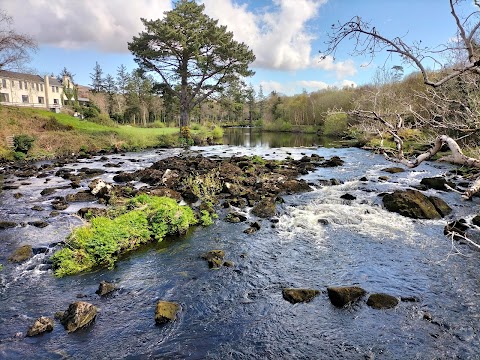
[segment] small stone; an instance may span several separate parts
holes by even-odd
[[[33,222],[28,222],[29,225],[34,226],[38,228],[44,228],[48,226],[48,223],[44,221],[31,221]]]
[[[345,194],[339,197],[342,199],[352,201],[352,200],[356,200],[356,197],[355,196],[348,193]]]
[[[207,260],[209,267],[209,268],[218,269],[222,266],[224,262],[224,258],[225,254],[223,250],[212,250],[202,255],[203,259]]]
[[[320,293],[320,291],[315,289],[295,288],[284,288],[282,291],[283,298],[293,304],[299,303],[302,302],[309,302]]]
[[[77,301],[77,302],[70,304],[61,321],[65,328],[69,333],[74,332],[91,324],[95,320],[97,313],[97,307],[90,303],[81,301]]]
[[[329,298],[332,304],[338,307],[343,307],[357,300],[364,295],[365,295],[366,291],[360,287],[353,286],[349,287],[331,287],[327,288]]]
[[[228,267],[233,267],[235,266],[234,262],[230,261],[224,261],[223,266]]]
[[[156,306],[155,315],[155,322],[158,324],[163,324],[168,322],[175,321],[178,313],[180,312],[181,308],[179,304],[173,302],[163,301],[158,301]]]
[[[23,194],[19,193],[14,193],[13,196],[15,199],[19,199],[19,198],[23,197]]]
[[[376,294],[371,294],[368,299],[367,301],[367,305],[373,308],[378,309],[389,309],[393,308],[397,306],[399,302],[397,298],[387,294],[378,293]]]
[[[108,294],[109,294],[117,289],[115,285],[113,283],[105,282],[107,281],[102,281],[99,285],[99,287],[95,293],[101,296],[104,296]]]
[[[43,317],[38,318],[35,322],[29,329],[26,336],[31,337],[36,336],[41,334],[45,332],[51,332],[53,329],[54,323],[53,319],[47,318],[49,317],[45,317],[41,316]]]
[[[57,189],[49,188],[45,188],[47,189],[43,189],[40,193],[40,195],[45,196],[47,196],[53,194],[56,190]]]
[[[33,211],[43,211],[44,209],[44,208],[38,205],[36,205],[31,208]]]
[[[404,168],[396,167],[392,167],[388,168],[382,169],[382,171],[387,172],[392,174],[405,172],[405,170]]]

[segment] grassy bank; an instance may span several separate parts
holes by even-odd
[[[27,159],[53,158],[80,152],[96,152],[102,150],[111,150],[116,149],[128,151],[135,151],[148,148],[165,146],[169,147],[178,146],[179,128],[144,128],[125,125],[116,125],[108,126],[92,121],[82,120],[64,113],[56,114],[47,110],[27,108],[0,106],[0,160],[13,160],[21,154],[16,154],[8,144],[7,137],[25,135],[33,139],[32,145],[26,156]],[[203,129],[192,130],[192,136],[216,138],[220,135],[218,129]]]

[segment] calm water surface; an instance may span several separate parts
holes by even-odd
[[[0,359],[368,359],[478,359],[480,355],[480,297],[479,252],[464,245],[456,245],[463,255],[452,254],[452,244],[442,233],[447,220],[413,220],[382,210],[379,193],[418,184],[423,177],[445,174],[451,166],[431,163],[403,173],[388,175],[381,170],[390,165],[380,156],[354,148],[318,147],[323,141],[314,136],[297,144],[283,142],[280,135],[268,139],[243,129],[244,142],[232,139],[228,145],[191,149],[206,155],[228,156],[245,154],[277,159],[315,154],[326,157],[339,156],[346,162],[343,167],[320,169],[303,177],[314,185],[311,193],[285,197],[285,203],[279,207],[279,222],[274,228],[268,220],[261,220],[261,230],[252,236],[243,233],[249,224],[230,224],[223,221],[226,213],[221,210],[217,221],[211,227],[194,229],[182,238],[148,246],[119,261],[116,268],[56,280],[45,262],[50,254],[39,254],[25,264],[9,264],[6,259],[17,246],[27,243],[38,249],[64,240],[73,227],[82,223],[74,214],[81,207],[94,204],[74,204],[55,218],[49,218],[52,197],[75,192],[64,179],[53,176],[47,184],[43,178],[5,178],[21,188],[0,193],[0,219],[20,222],[45,219],[50,225],[40,230],[28,225],[0,231],[0,262],[4,267],[0,274]],[[53,332],[34,338],[21,337],[38,316],[51,316],[80,297],[101,308],[96,322],[88,328],[69,335],[57,321]],[[341,310],[332,306],[325,292],[327,286],[358,285],[370,292],[383,292],[399,297],[415,297],[418,302],[402,302],[393,310],[373,310],[363,302]],[[165,150],[109,156],[108,163],[119,163],[126,172],[148,166],[161,158],[177,154],[182,150]],[[159,327],[154,324],[154,305],[160,299],[176,301],[182,305],[182,312],[177,322]],[[463,203],[455,193],[428,191],[430,195],[440,196],[454,208],[451,218],[472,218],[478,211],[479,199]],[[281,295],[283,287],[308,287],[320,289],[323,293],[307,304],[291,305]],[[225,249],[227,259],[235,262],[235,267],[211,271],[199,255],[211,249]],[[104,167],[105,163],[97,157],[66,166],[71,169],[100,168],[109,171],[101,176],[110,181],[118,168]],[[121,289],[110,297],[100,298],[94,293],[101,280],[114,281]],[[39,194],[45,187],[61,188],[48,198]],[[332,178],[340,180],[342,185],[324,187],[319,183]],[[339,197],[347,192],[357,197],[352,202]],[[43,207],[44,211],[31,211],[34,204]],[[382,183],[377,177],[387,175],[389,180]],[[424,313],[430,313],[433,321],[424,320]],[[260,221],[244,210],[250,221]],[[25,195],[19,199],[13,198],[16,191]],[[359,181],[365,175],[369,182]]]

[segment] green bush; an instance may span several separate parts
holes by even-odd
[[[100,114],[99,110],[93,107],[83,107],[82,112],[82,113],[86,120],[87,119],[91,119],[99,116]]]
[[[70,131],[74,129],[72,125],[65,125],[59,122],[55,117],[56,116],[50,116],[43,127],[43,129],[50,131]]]
[[[219,139],[223,138],[223,134],[224,134],[223,128],[219,126],[215,126],[213,130],[212,131],[212,135],[214,139]]]
[[[346,114],[342,113],[338,113],[334,114],[329,114],[326,118],[324,122],[323,134],[329,136],[341,136],[347,131],[348,127],[348,118]]]
[[[175,200],[164,197],[153,197],[146,195],[140,195],[131,199],[123,213],[117,209],[121,214],[112,219],[107,217],[94,217],[90,224],[76,229],[71,233],[64,248],[56,252],[52,257],[53,266],[55,275],[59,277],[75,274],[98,266],[112,268],[120,255],[135,249],[141,245],[155,239],[161,242],[166,235],[184,234],[190,226],[194,225],[197,221],[191,207],[178,205]]]
[[[212,225],[214,223],[211,214],[206,210],[202,210],[201,212],[200,223],[205,227]]]
[[[118,124],[110,118],[108,114],[103,114],[105,113],[101,114],[100,114],[92,118],[89,118],[88,120],[97,124],[106,126],[111,127],[118,127]]]
[[[25,159],[26,158],[26,154],[22,152],[14,152],[13,155],[14,160],[20,160],[20,161]]]
[[[13,141],[14,147],[14,151],[16,152],[20,152],[26,154],[30,149],[33,146],[34,138],[27,135],[15,135]]]

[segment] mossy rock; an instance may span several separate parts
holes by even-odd
[[[99,296],[105,296],[111,293],[117,289],[117,288],[115,285],[115,284],[104,281],[101,281],[100,285],[99,283],[99,287],[96,292]]]
[[[282,291],[283,298],[293,304],[307,302],[309,302],[319,294],[320,294],[320,291],[315,289],[297,288],[284,288]]]
[[[388,167],[390,168],[385,168],[381,170],[383,171],[392,174],[405,172],[405,169],[400,167]]]
[[[380,293],[376,293],[370,295],[367,301],[367,305],[373,308],[378,309],[389,309],[393,308],[397,306],[399,302],[397,298],[393,296],[386,294]]]
[[[54,320],[50,318],[41,316],[43,317],[38,318],[32,326],[28,329],[27,333],[27,337],[31,337],[36,336],[42,334],[46,332],[50,332],[53,330],[54,324]]]
[[[0,221],[0,230],[8,229],[9,228],[13,228],[17,226],[17,223],[9,221]]]
[[[16,263],[20,263],[25,261],[29,259],[33,256],[33,252],[32,247],[31,245],[23,245],[14,251],[14,253],[7,259],[11,262]]]
[[[218,269],[224,264],[224,260],[225,252],[222,250],[212,250],[200,256],[204,259],[208,261],[209,268]]]
[[[162,324],[174,321],[176,320],[177,316],[181,309],[180,305],[177,303],[165,301],[158,301],[156,305],[155,316],[155,320],[156,324]]]
[[[445,191],[449,189],[445,186],[447,185],[453,188],[455,188],[455,184],[446,180],[444,177],[433,177],[431,178],[423,178],[420,183],[425,186],[429,189],[441,190]]]
[[[386,194],[383,198],[384,205],[387,210],[398,213],[404,216],[417,219],[440,219],[442,216],[430,199],[418,190],[409,189],[404,191],[396,191],[390,194]],[[441,202],[435,200],[436,204]],[[441,211],[446,211],[445,209]]]
[[[89,325],[95,320],[97,313],[97,307],[87,302],[79,301],[69,305],[69,307],[61,320],[61,322],[64,327],[69,333],[74,332]]]
[[[267,198],[263,199],[256,205],[252,208],[252,214],[261,218],[268,218],[272,217],[276,215],[276,204],[274,199],[270,198]]]
[[[332,304],[338,307],[343,307],[354,302],[366,294],[365,290],[359,287],[355,286],[350,286],[346,287],[328,287],[327,290],[329,298]]]

